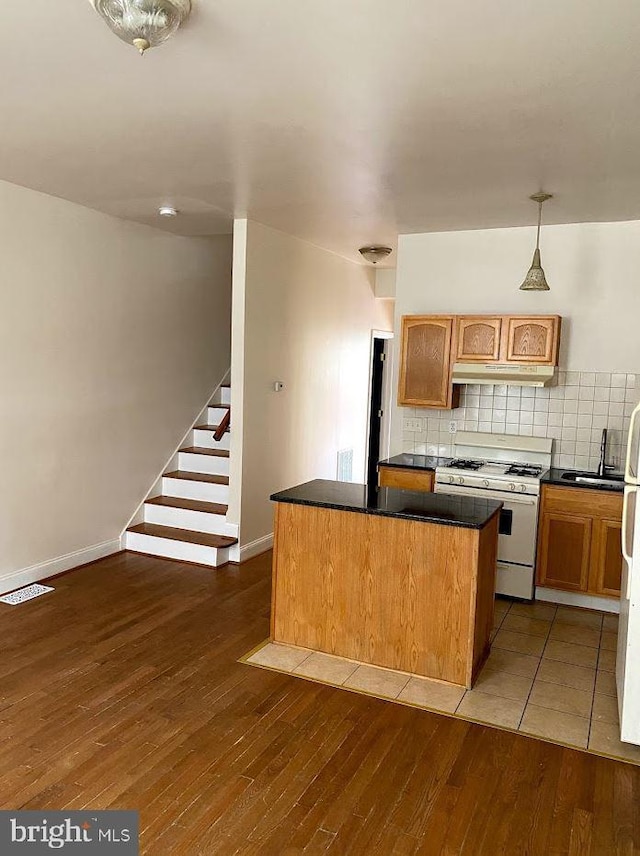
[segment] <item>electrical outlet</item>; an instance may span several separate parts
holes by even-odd
[[[405,418],[403,421],[403,430],[408,431],[422,431],[423,425],[423,420],[420,418]]]
[[[457,425],[456,421],[450,421],[449,424],[449,433],[454,435],[457,431]]]

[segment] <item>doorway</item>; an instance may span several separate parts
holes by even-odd
[[[391,333],[374,331],[372,335],[372,352],[370,382],[370,399],[367,456],[367,486],[376,488],[378,481],[378,463],[381,458],[388,455],[389,441],[390,373]]]

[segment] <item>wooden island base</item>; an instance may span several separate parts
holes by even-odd
[[[271,627],[272,640],[458,684],[470,688],[489,651],[494,606],[498,513],[478,528],[279,502],[276,506]]]

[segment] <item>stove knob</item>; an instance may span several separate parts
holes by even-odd
[[[522,492],[526,492],[527,488],[526,489],[526,485],[522,484],[521,486],[520,484],[520,491]]]
[[[463,485],[465,482],[464,483],[464,478],[460,477],[458,479],[459,484]]]
[[[509,489],[512,491],[514,491],[516,490],[516,486],[514,483],[510,483],[509,485]]]
[[[485,487],[489,487],[489,482],[486,478],[485,480],[484,478],[483,483]]]
[[[453,476],[449,476],[448,479],[448,483],[452,484],[454,482],[454,478]]]

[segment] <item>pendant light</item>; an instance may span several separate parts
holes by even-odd
[[[88,0],[118,38],[133,46],[143,55],[146,50],[161,44],[173,35],[188,17],[191,11],[191,0]]]
[[[540,252],[539,248],[541,224],[542,206],[545,201],[553,197],[551,194],[541,192],[530,196],[531,200],[537,202],[539,207],[538,217],[536,247],[534,253],[532,264],[523,282],[520,286],[520,290],[530,291],[546,291],[550,290],[546,280],[545,274],[540,261]]]

